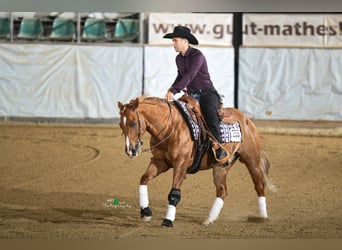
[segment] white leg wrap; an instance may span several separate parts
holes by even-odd
[[[140,206],[141,208],[145,208],[148,207],[149,203],[148,194],[147,185],[140,185],[139,188],[139,196]]]
[[[176,207],[172,205],[168,205],[168,208],[166,216],[165,220],[166,219],[171,220],[173,222],[175,219],[176,211]]]
[[[214,202],[212,207],[209,213],[208,219],[202,224],[207,225],[208,225],[212,223],[217,219],[224,204],[223,198],[217,197]]]
[[[268,217],[267,212],[266,202],[266,198],[265,196],[261,196],[259,197],[258,198],[258,202],[260,215],[262,218],[266,218]]]

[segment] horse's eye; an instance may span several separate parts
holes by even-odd
[[[137,126],[137,122],[133,121],[132,123],[131,121],[131,127],[134,128]]]

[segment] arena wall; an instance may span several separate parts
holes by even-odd
[[[174,26],[181,23],[190,27],[197,36],[202,36],[206,44],[198,46],[207,58],[209,70],[214,84],[223,97],[224,106],[228,107],[236,106],[253,119],[268,120],[315,120],[342,121],[342,49],[342,16],[335,14],[249,14],[157,13],[147,15],[140,14],[140,29],[146,21],[149,30],[141,30],[140,37],[144,33],[149,40],[136,43],[64,43],[11,41],[0,43],[0,121],[34,119],[39,120],[86,121],[96,120],[102,122],[119,118],[118,101],[125,102],[141,95],[164,97],[166,91],[176,77],[175,52],[171,45],[159,44],[169,39],[160,39],[165,32],[171,32]]]
[[[342,70],[342,49],[302,48],[240,48],[239,81],[239,108],[251,117],[256,119],[279,120],[342,120]]]
[[[119,118],[119,111],[117,105],[117,101],[126,102],[143,94],[151,96],[164,97],[166,90],[172,83],[177,73],[174,61],[176,54],[172,47],[158,46],[151,47],[138,45],[114,46],[35,44],[0,44],[0,99],[0,117],[79,119],[84,118],[104,119]],[[219,91],[224,97],[225,104],[234,106],[234,75],[233,48],[218,48],[206,47],[202,49],[208,60],[213,80]]]

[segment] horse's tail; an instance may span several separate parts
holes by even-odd
[[[263,179],[263,184],[269,188],[272,192],[277,192],[277,187],[269,180],[268,175],[270,168],[270,162],[268,157],[265,151],[263,149],[262,151],[261,161],[260,165]]]

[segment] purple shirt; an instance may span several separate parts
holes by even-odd
[[[213,86],[212,82],[211,82],[207,64],[206,59],[200,50],[199,50],[190,46],[183,57],[180,52],[176,57],[176,63],[178,70],[178,74],[175,80],[170,89],[173,94],[175,94],[181,91],[185,88],[190,91],[197,91],[201,89]]]

